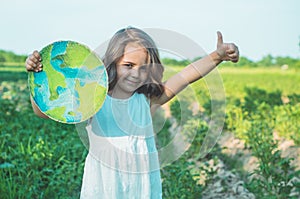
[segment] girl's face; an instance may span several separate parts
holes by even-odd
[[[117,64],[117,83],[113,89],[112,93],[113,97],[119,98],[123,99],[128,98],[132,95],[134,91],[145,83],[148,77],[148,69],[147,65],[148,61],[148,55],[146,49],[137,44],[133,43],[128,43],[125,48],[123,55]]]

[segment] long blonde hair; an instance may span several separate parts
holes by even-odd
[[[109,43],[105,54],[103,60],[105,66],[108,74],[109,84],[109,90],[113,89],[117,82],[117,64],[122,57],[124,53],[125,46],[129,43],[135,43],[146,49],[149,57],[149,70],[148,77],[146,83],[136,90],[136,92],[145,94],[147,98],[155,97],[159,97],[163,93],[164,89],[162,82],[163,73],[164,69],[161,63],[159,56],[158,50],[154,42],[150,36],[145,32],[137,28],[129,27],[117,31],[111,39]]]

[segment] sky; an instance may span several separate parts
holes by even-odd
[[[224,42],[233,42],[238,46],[241,55],[255,61],[269,54],[273,56],[288,56],[296,58],[300,58],[299,44],[300,40],[300,0],[294,0],[187,0],[183,1],[167,0],[153,0],[149,1],[137,0],[86,0],[82,1],[76,0],[0,0],[0,49],[12,51],[18,54],[29,54],[35,49],[40,50],[47,45],[57,40],[73,40],[84,44],[93,49],[105,42],[118,30],[128,26],[132,26],[144,29],[150,28],[167,30],[175,32],[188,38],[203,48],[208,53],[215,50],[217,41],[217,31],[222,31]]]

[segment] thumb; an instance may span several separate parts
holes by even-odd
[[[217,31],[218,38],[217,42],[217,46],[219,46],[223,44],[223,37],[221,32],[219,31]]]

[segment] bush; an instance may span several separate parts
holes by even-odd
[[[263,120],[265,118],[258,116],[256,116],[251,124],[251,128],[247,133],[248,138],[246,143],[251,150],[252,150],[252,154],[258,158],[259,162],[258,168],[250,175],[256,174],[256,176],[247,184],[247,188],[259,198],[283,198],[281,199],[289,198],[290,193],[293,188],[293,184],[289,183],[294,177],[299,177],[299,172],[295,172],[293,167],[291,165],[291,159],[281,157],[281,151],[277,149],[278,147],[277,143],[273,139],[273,130],[268,123]]]

